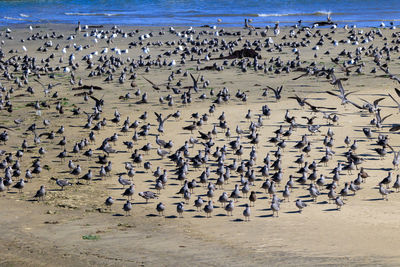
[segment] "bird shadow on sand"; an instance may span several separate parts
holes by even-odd
[[[122,217],[125,215],[118,213],[114,214],[112,216],[118,217]]]
[[[219,213],[219,214],[214,215],[218,217],[223,217],[227,216],[227,215],[223,213]]]
[[[394,169],[391,168],[370,168],[367,170],[375,170],[386,171],[390,171]]]
[[[273,215],[271,214],[266,214],[264,215],[260,215],[256,217],[262,218],[273,217]]]
[[[169,216],[165,216],[166,219],[174,219],[179,218],[175,215],[171,215]]]
[[[196,210],[194,209],[189,209],[184,211],[188,212],[196,212]]]
[[[298,210],[294,210],[296,211],[288,211],[284,213],[291,214],[300,213],[300,211]]]
[[[270,208],[267,208],[263,209],[257,209],[257,211],[271,211],[271,209]]]
[[[47,191],[51,192],[55,192],[62,191],[62,189],[48,189]]]
[[[332,208],[323,210],[324,211],[338,211],[338,209],[336,208]]]
[[[364,201],[381,201],[384,199],[380,198],[373,198],[369,199],[365,199]]]
[[[145,216],[150,217],[159,217],[159,215],[155,214],[148,214]]]
[[[231,220],[234,222],[242,222],[245,220],[238,218],[236,219]]]

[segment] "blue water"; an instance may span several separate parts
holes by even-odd
[[[21,0],[17,1],[0,1],[0,25],[47,23],[75,23],[80,20],[82,24],[95,25],[103,24],[134,25],[162,25],[166,26],[175,25],[196,26],[207,25],[238,26],[243,25],[244,18],[252,18],[254,26],[264,26],[278,21],[284,25],[293,24],[301,19],[305,24],[326,19],[327,13],[331,13],[332,20],[340,25],[347,24],[361,26],[379,26],[381,21],[394,21],[395,25],[400,24],[400,0],[338,0],[334,1],[320,0],[279,0],[259,1],[255,0],[239,1],[216,0],[212,1],[206,0],[127,0],[123,1],[109,0],[81,0],[77,1],[61,0],[39,0],[35,1]],[[221,19],[223,21],[217,24],[217,19]]]

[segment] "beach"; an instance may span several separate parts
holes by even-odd
[[[0,266],[83,266],[94,265],[117,266],[226,266],[370,265],[399,265],[399,239],[400,195],[393,190],[386,202],[379,193],[379,182],[392,171],[394,181],[399,171],[392,166],[393,153],[390,149],[382,160],[374,150],[379,133],[389,136],[389,144],[397,153],[400,145],[399,133],[388,130],[399,121],[399,110],[388,94],[399,100],[394,90],[399,84],[375,64],[373,54],[365,55],[368,50],[391,47],[391,60],[381,59],[388,66],[391,74],[398,75],[400,68],[398,60],[396,29],[379,28],[309,28],[310,36],[299,28],[281,27],[279,36],[274,36],[272,29],[262,34],[264,27],[250,31],[241,27],[215,28],[193,27],[194,33],[182,33],[190,27],[147,27],[121,26],[111,42],[107,42],[116,30],[109,25],[75,31],[76,24],[39,24],[29,29],[28,25],[1,28],[0,40],[4,40],[2,64],[11,57],[36,57],[36,65],[55,69],[46,71],[38,70],[40,77],[29,77],[29,83],[18,87],[14,80],[24,74],[17,64],[8,66],[8,72],[13,74],[13,78],[0,77],[4,98],[10,88],[16,89],[9,94],[13,111],[1,110],[1,125],[8,127],[9,140],[0,149],[15,154],[24,139],[30,144],[20,161],[22,173],[21,178],[39,156],[38,149],[43,146],[47,152],[39,159],[44,170],[26,183],[22,194],[15,189],[0,193]],[[248,199],[241,196],[235,204],[233,216],[228,216],[218,198],[222,192],[231,193],[236,184],[240,184],[240,174],[233,171],[227,184],[215,191],[213,217],[206,218],[205,211],[197,212],[193,202],[200,194],[207,203],[206,189],[199,181],[181,219],[176,212],[176,204],[185,200],[177,194],[183,183],[177,179],[175,162],[157,155],[156,134],[165,141],[173,140],[173,149],[167,150],[170,156],[191,137],[199,138],[198,130],[207,134],[215,124],[217,129],[211,153],[218,147],[228,146],[224,167],[234,160],[241,161],[230,149],[228,143],[236,139],[236,125],[247,132],[240,137],[244,150],[242,157],[246,162],[254,145],[257,155],[254,167],[256,179],[251,187],[259,197],[251,209],[250,222],[245,222],[242,213]],[[355,153],[364,159],[362,165],[370,175],[355,194],[350,193],[340,211],[328,198],[324,186],[316,202],[311,201],[307,187],[296,183],[289,199],[280,204],[279,218],[272,216],[270,195],[260,188],[265,179],[259,171],[268,152],[273,163],[276,145],[268,141],[281,124],[286,131],[289,125],[284,119],[287,109],[298,125],[289,138],[284,138],[288,146],[281,152],[283,179],[275,194],[280,197],[290,174],[299,179],[298,166],[294,162],[301,153],[293,146],[306,134],[313,147],[306,162],[317,161],[319,174],[325,175],[327,184],[332,181],[331,171],[340,162],[347,164],[345,154],[350,148],[343,143],[346,136],[359,141]],[[121,195],[126,188],[117,182],[119,175],[127,176],[124,162],[132,162],[131,152],[122,142],[132,140],[135,130],[130,128],[126,134],[120,131],[127,116],[131,122],[138,120],[141,126],[151,124],[149,135],[134,142],[134,149],[140,149],[150,142],[152,147],[149,152],[139,151],[145,160],[152,163],[151,171],[145,170],[142,164],[133,164],[136,172],[132,180],[135,185],[131,215],[126,217],[122,207],[127,199]],[[351,100],[361,105],[379,98],[382,117],[391,114],[379,129],[369,123],[377,115],[357,108],[351,104],[341,105],[341,100],[325,91],[339,92],[326,76],[309,74],[297,79],[311,63],[316,68],[334,68]],[[87,137],[91,129],[84,129],[88,117],[84,113],[73,115],[72,110],[79,107],[90,114],[96,101],[83,99],[85,90],[76,90],[80,78],[83,85],[101,87],[91,95],[104,101],[100,119],[106,118],[108,124],[95,133],[97,139],[75,156],[71,151],[76,143]],[[245,70],[228,58],[225,66],[220,54],[228,55],[229,51],[212,45],[211,41],[239,42],[232,50],[242,49],[244,44],[259,44],[259,64],[273,67],[273,71],[253,70],[251,57]],[[207,164],[212,172],[208,180],[216,184],[217,159],[209,155],[209,163],[198,168],[193,167],[190,159],[204,149],[200,142],[189,149],[187,180],[198,179]],[[111,174],[106,177],[98,177],[101,164],[96,163],[102,140],[118,133],[118,141],[110,143],[117,153],[110,153],[107,160],[113,163]],[[206,114],[222,88],[229,89],[230,100],[221,104],[215,103],[215,111],[203,125],[192,132],[182,129],[194,122],[193,113]],[[155,200],[144,201],[137,193],[149,190],[155,192],[153,173],[158,166],[168,171],[168,183]],[[308,106],[300,107],[293,98],[296,94],[316,106],[335,109],[322,111],[340,116],[337,123],[327,123],[321,111],[312,112]],[[89,185],[70,174],[68,160],[81,165],[83,176],[90,168],[95,175]],[[335,154],[326,166],[318,161],[325,155],[324,136],[332,128]],[[37,134],[55,131],[63,125],[66,131],[49,141],[43,134],[40,144],[33,144],[34,134],[26,129],[33,123],[37,124]],[[199,79],[199,92],[191,91],[191,103],[182,104],[181,94],[193,85],[190,75],[183,75],[186,71]],[[251,144],[247,138],[250,122],[258,122],[260,114],[263,126],[256,130],[260,139],[259,145]],[[297,47],[301,64],[286,72],[281,68],[297,57],[293,48],[286,43],[303,41],[306,45]],[[178,119],[171,117],[166,120],[163,134],[158,133],[155,112],[165,117],[179,110],[182,116]],[[351,172],[343,170],[336,191],[357,178],[358,169]],[[307,120],[302,116],[316,116],[314,124],[320,125],[320,131],[312,135],[307,129]],[[356,58],[359,46],[361,59],[346,76],[342,63]],[[56,156],[64,149],[56,144],[66,135],[68,156],[64,162]],[[121,58],[122,64],[112,67],[97,60],[103,56]],[[219,125],[218,117],[223,113],[232,134],[229,140]],[[271,89],[267,96],[262,96],[266,86],[276,88],[283,85],[282,98],[277,101]],[[44,201],[37,201],[32,197],[42,184],[47,190]],[[32,106],[37,101],[47,101],[51,108],[41,108],[40,117]],[[141,55],[143,61],[166,60],[166,65],[142,65],[138,63]],[[294,202],[297,198],[307,202],[308,206],[299,214]],[[66,179],[73,184],[60,191],[55,179]],[[156,206],[160,201],[166,205],[165,216],[158,216]],[[331,60],[344,50],[351,53],[351,57],[341,56],[338,65]],[[109,195],[116,201],[110,211],[103,203]],[[75,70],[67,62],[72,53],[79,65]],[[43,89],[50,83],[59,84],[50,90],[50,96],[45,96]],[[89,33],[107,31],[108,38],[96,38]],[[362,130],[367,126],[373,130],[373,138],[366,138]],[[269,117],[263,116],[261,110],[265,104],[272,110]],[[81,154],[89,148],[94,150],[93,160]],[[89,73],[102,67],[106,70],[97,76],[89,77]],[[170,107],[167,100],[160,104],[160,96],[165,100],[170,94],[175,102]],[[112,123],[116,109],[122,115],[119,123]],[[165,86],[172,72],[170,87],[180,89],[180,94]],[[186,49],[196,58],[188,54],[183,65],[180,58]],[[64,107],[64,113],[60,114],[55,108],[57,101]],[[364,44],[365,34],[372,31],[373,38]],[[246,94],[246,101],[234,95],[239,91]],[[203,48],[202,54],[191,51],[194,46]],[[126,80],[119,82],[119,77],[125,68]],[[348,42],[352,29],[358,38]],[[149,103],[141,103],[141,97],[145,92]],[[299,31],[297,38],[289,37],[292,30]],[[145,112],[149,113],[146,120],[138,118]],[[43,119],[51,120],[49,126],[43,126]],[[162,90],[155,90],[145,77]],[[249,110],[253,113],[251,119],[244,118]],[[279,57],[282,67],[273,65]],[[27,92],[28,85],[34,89],[34,94]],[[12,123],[16,119],[23,119],[21,124]],[[113,81],[105,81],[112,73]],[[70,72],[75,73],[72,85]],[[140,88],[141,96],[133,95]],[[224,67],[218,71],[213,64]],[[322,37],[324,44],[316,46]],[[58,97],[50,97],[57,90]],[[132,68],[133,59],[138,65]],[[361,66],[360,74],[354,71]],[[204,80],[210,83],[203,88]],[[107,47],[108,53],[100,54]],[[136,79],[129,79],[136,72]],[[199,98],[204,92],[206,99]],[[270,47],[264,46],[270,40]]]

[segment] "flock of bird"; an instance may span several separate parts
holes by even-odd
[[[378,158],[385,158],[387,153],[393,153],[392,170],[377,182],[377,194],[387,201],[392,190],[399,191],[400,177],[393,178],[393,172],[399,169],[400,156],[390,138],[400,129],[400,125],[395,124],[386,132],[385,120],[394,114],[393,108],[379,105],[384,101],[396,104],[395,109],[400,110],[400,90],[394,88],[372,102],[352,95],[355,91],[346,91],[344,84],[354,76],[364,74],[368,64],[374,64],[370,73],[382,72],[384,78],[391,78],[396,85],[400,80],[388,70],[399,50],[400,34],[386,29],[359,30],[346,28],[343,41],[334,40],[337,27],[326,30],[299,25],[289,28],[282,34],[277,23],[272,34],[266,29],[248,28],[244,30],[205,29],[160,30],[158,37],[167,41],[156,40],[157,34],[136,30],[128,31],[115,26],[108,30],[80,26],[67,37],[62,34],[42,32],[31,28],[25,39],[15,40],[11,29],[1,32],[0,67],[2,73],[0,111],[4,116],[18,113],[19,117],[12,121],[3,122],[1,134],[0,192],[6,193],[14,188],[21,193],[35,181],[42,183],[32,197],[45,202],[49,187],[55,193],[54,184],[46,179],[48,169],[68,169],[67,175],[57,171],[51,179],[67,195],[70,187],[94,186],[100,180],[111,179],[123,187],[119,191],[124,200],[111,196],[105,198],[104,205],[111,210],[116,205],[128,215],[135,209],[135,194],[150,204],[156,202],[155,211],[161,216],[174,205],[179,218],[190,212],[203,212],[210,218],[218,208],[230,216],[240,207],[245,221],[251,220],[253,207],[267,204],[274,216],[278,216],[282,205],[291,205],[300,213],[312,203],[322,199],[340,209],[361,189],[368,178],[368,162],[375,155],[361,156],[358,141],[350,131],[344,140],[335,140],[335,127],[346,124],[344,110],[371,117],[370,123],[363,126],[364,142],[375,151]],[[299,73],[292,81],[311,79],[316,82],[326,82],[326,96],[331,101],[340,100],[340,109],[288,92],[286,83],[275,88],[268,86],[260,93],[242,90],[232,93],[228,87],[210,88],[211,82],[205,77],[211,73],[232,70],[236,73],[259,73],[256,82],[263,84],[268,83],[270,75],[292,77],[292,72]],[[303,51],[314,51],[316,59],[318,51],[331,46],[336,47],[341,45],[355,49],[343,49],[334,59],[327,49],[324,55],[332,58],[325,65],[317,62],[306,63],[302,58]],[[249,106],[236,125],[228,122],[234,119],[230,109],[243,105]],[[164,83],[156,84],[150,76],[162,70],[170,73]],[[278,56],[262,61],[270,53],[276,55],[286,50],[294,57],[286,62]],[[182,200],[175,203],[175,195],[167,195],[166,187],[173,187]],[[125,39],[131,40],[127,49],[119,49],[114,44]],[[176,134],[172,140],[162,140],[173,124]],[[371,44],[374,39],[388,39],[382,48]],[[142,111],[133,118],[125,103]],[[129,88],[126,94],[121,95],[114,83]],[[141,176],[153,177],[151,183],[136,180]],[[284,98],[296,100],[286,106],[279,105]],[[74,106],[65,105],[65,95],[73,99]],[[29,55],[30,49],[35,49],[42,59]],[[287,156],[296,154],[296,160],[288,164]],[[347,151],[339,154],[334,151],[344,145]],[[383,35],[382,31],[390,31],[392,41]],[[271,126],[271,114],[280,119]],[[126,170],[120,174],[115,171],[115,165]],[[82,123],[67,126],[67,120]],[[22,113],[16,107],[25,102]],[[94,159],[98,167],[87,166]],[[257,151],[269,149],[262,157]],[[47,156],[56,153],[57,161]],[[335,166],[328,174],[327,165]],[[257,108],[257,101],[260,97],[262,104]],[[357,178],[349,180],[355,171]],[[135,50],[138,58],[131,57]],[[306,193],[305,197],[292,198]],[[36,88],[43,88],[43,94]],[[137,192],[137,186],[144,191]]]

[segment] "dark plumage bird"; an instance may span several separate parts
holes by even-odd
[[[43,185],[41,186],[40,187],[40,188],[36,193],[34,196],[34,198],[37,198],[39,202],[40,200],[44,201],[44,198],[46,194],[45,186]]]
[[[130,187],[126,189],[122,195],[122,196],[126,196],[128,199],[128,200],[132,199],[132,197],[134,194],[134,190],[135,186],[134,185],[130,185]]]
[[[105,200],[105,205],[110,208],[111,211],[111,207],[114,203],[114,200],[111,196],[109,197]]]
[[[21,179],[12,187],[15,188],[19,190],[19,193],[22,193],[22,191],[25,185],[24,179]]]

